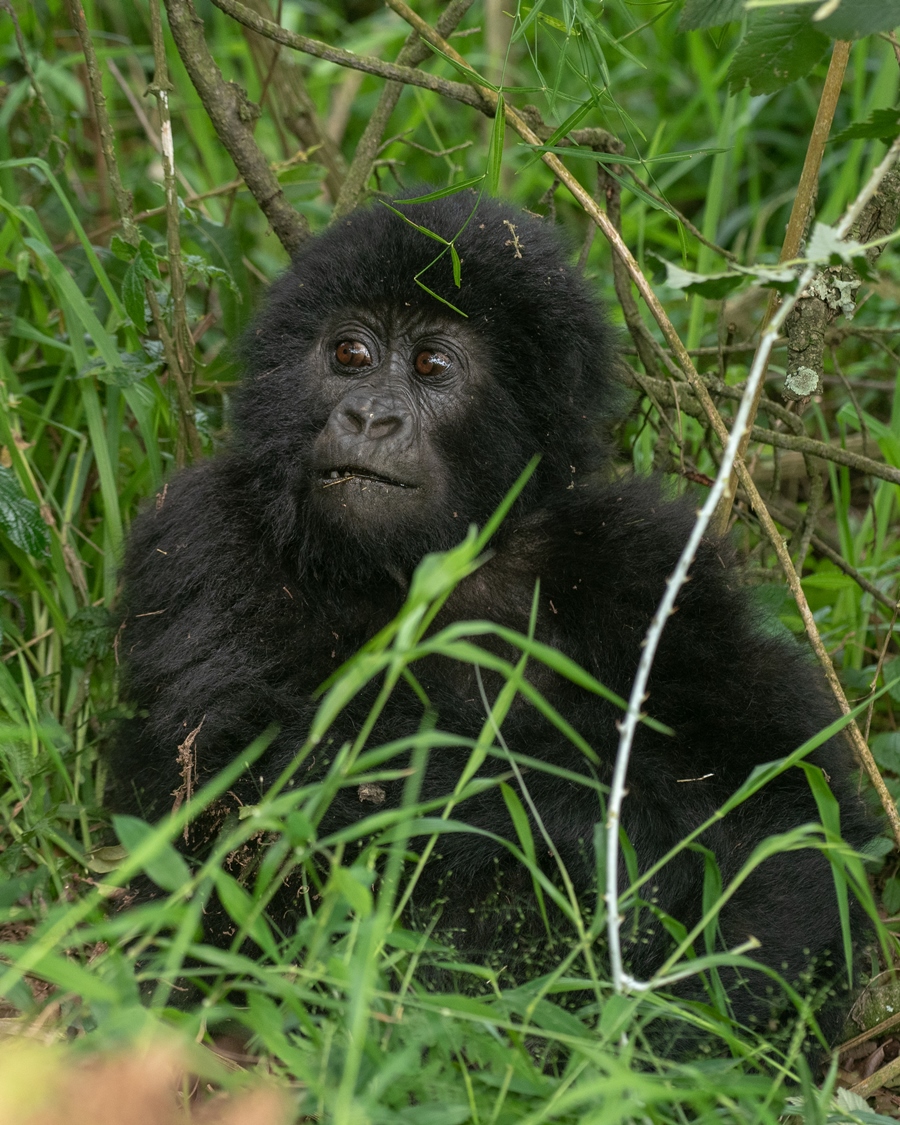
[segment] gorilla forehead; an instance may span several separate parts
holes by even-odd
[[[535,381],[542,389],[548,387],[547,370],[564,363],[577,383],[580,372],[593,369],[594,382],[609,387],[610,332],[598,305],[580,276],[567,264],[565,250],[551,224],[493,200],[477,200],[472,192],[411,206],[392,201],[410,223],[379,201],[346,217],[302,248],[284,276],[273,286],[267,303],[265,335],[251,333],[245,355],[251,374],[284,360],[286,342],[301,350],[308,349],[339,310],[409,308],[411,316],[443,320],[462,319],[447,304],[465,314],[467,324],[496,356],[515,356],[516,382]],[[454,241],[461,260],[461,286],[454,285],[451,255],[417,226]],[[444,301],[431,296],[415,279],[424,270],[420,281]]]

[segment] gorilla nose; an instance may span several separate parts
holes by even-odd
[[[345,433],[363,436],[375,441],[393,436],[399,433],[403,427],[403,420],[399,411],[381,408],[374,405],[369,409],[362,407],[345,407],[340,413],[340,422]]]
[[[336,440],[361,439],[378,443],[387,439],[402,440],[413,429],[408,406],[391,394],[370,393],[348,394],[334,409],[327,428]]]

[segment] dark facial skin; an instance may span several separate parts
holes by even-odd
[[[446,476],[434,439],[439,431],[452,425],[467,407],[478,370],[471,357],[465,331],[447,322],[394,316],[382,318],[369,312],[340,317],[322,336],[315,361],[319,374],[321,403],[330,412],[312,450],[311,499],[321,513],[384,524],[416,517],[414,513],[443,506],[447,498]]]

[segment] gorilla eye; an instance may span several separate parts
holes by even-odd
[[[335,357],[340,365],[356,368],[372,365],[372,357],[367,347],[361,341],[342,341],[335,350]]]
[[[422,350],[416,357],[414,366],[418,374],[424,376],[442,375],[450,368],[452,362],[449,356],[444,353],[430,350]]]

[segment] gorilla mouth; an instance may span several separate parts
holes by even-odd
[[[355,466],[348,466],[337,469],[332,469],[322,475],[322,487],[327,488],[343,484],[355,479],[371,482],[385,486],[406,489],[413,489],[417,486],[373,471],[369,469]]]

